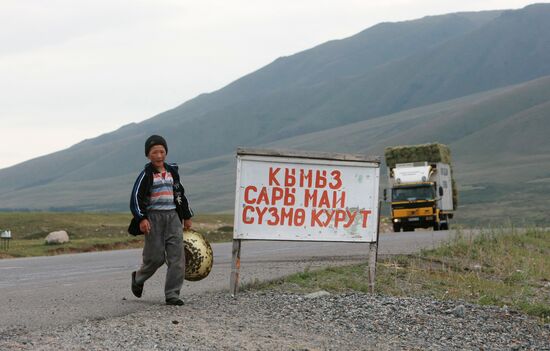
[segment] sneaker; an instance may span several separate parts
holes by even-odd
[[[136,297],[140,298],[142,295],[143,289],[143,285],[141,285],[137,284],[136,279],[135,281],[136,271],[135,271],[133,272],[132,273],[132,279],[131,288],[132,292]]]
[[[166,305],[180,306],[184,305],[184,301],[178,298],[171,298],[166,300]]]

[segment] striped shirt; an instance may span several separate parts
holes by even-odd
[[[147,210],[172,210],[176,208],[174,201],[173,188],[173,180],[172,176],[170,172],[165,171],[160,173],[153,173],[153,181],[147,208]]]

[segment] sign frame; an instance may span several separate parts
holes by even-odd
[[[235,296],[238,291],[241,249],[241,240],[249,240],[312,241],[369,243],[369,248],[368,254],[369,258],[368,277],[372,292],[374,289],[374,285],[379,232],[381,203],[379,190],[380,176],[380,157],[376,157],[357,154],[350,154],[295,150],[272,149],[238,148],[236,155],[237,159],[235,205],[235,220],[232,251],[232,266],[230,280],[230,295]],[[241,167],[243,161],[252,161],[282,163],[310,166],[351,167],[368,168],[373,169],[372,190],[372,212],[376,211],[371,218],[375,219],[374,228],[370,228],[368,240],[364,238],[347,239],[346,237],[323,239],[289,238],[290,234],[282,238],[272,237],[263,238],[254,236],[247,238],[237,232],[241,217]]]

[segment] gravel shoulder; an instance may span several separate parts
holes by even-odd
[[[144,305],[141,311],[120,317],[85,321],[66,327],[51,327],[35,331],[20,329],[0,329],[0,350],[264,350],[520,350],[550,350],[550,325],[539,325],[535,319],[503,308],[472,305],[461,301],[440,301],[427,298],[403,298],[355,293],[322,296],[314,298],[303,295],[280,292],[243,292],[233,299],[226,291],[186,296],[186,306],[172,307],[160,305]]]

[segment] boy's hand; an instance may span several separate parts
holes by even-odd
[[[147,220],[149,219],[144,219],[139,223],[140,231],[144,233],[144,234],[148,234],[150,232],[151,226],[149,221]]]
[[[184,220],[183,223],[184,230],[191,230],[192,224],[192,223],[191,219],[186,219],[188,220]]]

